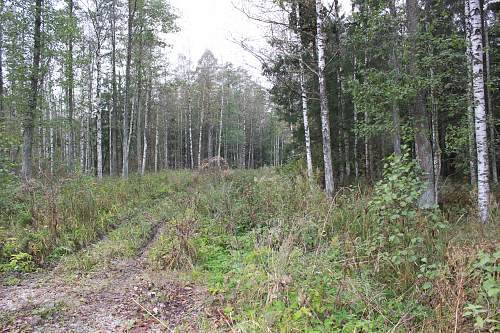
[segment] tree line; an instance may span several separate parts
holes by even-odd
[[[223,156],[231,166],[247,168],[283,163],[284,137],[283,129],[272,107],[267,91],[243,69],[218,61],[208,49],[195,64],[180,54],[176,67],[168,63],[168,46],[163,35],[177,32],[175,11],[166,0],[87,0],[83,1],[65,0],[47,1],[2,0],[0,8],[0,123],[2,127],[2,172],[17,170],[25,181],[41,173],[87,172],[101,178],[105,175],[128,177],[130,170],[141,173],[167,168],[197,168],[204,159]]]
[[[477,191],[479,211],[483,222],[488,221],[491,186],[498,183],[498,73],[498,0],[353,0],[347,15],[342,13],[338,0],[328,2],[315,0],[250,1],[250,10],[242,10],[251,18],[267,24],[268,48],[263,51],[241,44],[261,60],[264,73],[273,84],[269,92],[257,83],[243,70],[218,61],[208,49],[195,65],[181,55],[175,66],[168,64],[163,35],[177,31],[175,10],[165,0],[47,1],[2,0],[0,10],[0,114],[2,130],[2,170],[15,170],[27,181],[34,173],[82,170],[101,178],[105,175],[128,177],[130,169],[142,174],[164,168],[197,168],[206,159],[223,156],[234,167],[277,166],[294,159],[302,160],[309,179],[314,180],[315,170],[330,197],[339,186],[361,181],[372,183],[382,177],[385,157],[408,151],[420,167],[425,187],[418,204],[422,208],[435,207],[439,201],[440,187],[446,179],[467,179]]]
[[[291,124],[293,138],[290,147],[307,167],[307,174],[312,178],[314,167],[322,171],[326,193],[332,195],[336,187],[363,180],[371,184],[382,176],[385,157],[408,151],[419,166],[426,187],[418,200],[421,208],[436,207],[439,201],[439,188],[446,178],[460,180],[468,176],[470,184],[478,190],[478,205],[482,222],[488,221],[491,193],[490,184],[498,185],[497,160],[499,116],[495,107],[498,103],[498,75],[499,45],[497,12],[500,6],[500,1],[394,0],[352,0],[352,7],[343,12],[338,1],[326,2],[319,0],[290,0],[271,2],[256,1],[241,10],[251,18],[267,25],[270,51],[247,48],[262,61],[265,73],[273,83],[271,94],[283,120]]]

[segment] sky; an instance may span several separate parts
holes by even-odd
[[[184,54],[195,64],[206,49],[210,49],[218,59],[245,68],[257,81],[262,81],[261,68],[259,61],[235,42],[242,40],[256,48],[265,47],[265,35],[266,27],[261,23],[249,18],[241,11],[241,7],[249,9],[249,0],[170,0],[171,5],[178,10],[179,19],[177,23],[182,31],[168,35],[167,40],[173,47],[170,53],[171,62],[175,64],[178,54]],[[342,7],[347,9],[349,0],[341,0]]]

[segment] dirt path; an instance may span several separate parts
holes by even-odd
[[[70,277],[61,274],[59,269],[32,276],[15,286],[0,286],[0,328],[0,332],[158,332],[173,331],[184,332],[198,332],[207,330],[199,325],[202,318],[211,317],[210,296],[204,289],[189,283],[180,282],[167,273],[152,270],[147,263],[148,252],[163,230],[162,224],[157,224],[153,230],[152,235],[135,259],[114,260],[87,275],[74,275]]]

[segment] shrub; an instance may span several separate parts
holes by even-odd
[[[416,204],[422,192],[423,184],[420,178],[420,173],[417,163],[410,156],[408,152],[404,152],[401,156],[392,155],[386,159],[384,166],[383,178],[375,185],[373,197],[369,205],[369,209],[379,216],[381,220],[392,222],[396,222],[401,220],[414,219],[416,215]]]

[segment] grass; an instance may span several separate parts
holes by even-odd
[[[492,223],[483,226],[477,222],[473,195],[464,185],[448,184],[442,189],[445,200],[439,209],[424,212],[415,209],[414,198],[418,197],[418,185],[408,168],[394,162],[391,173],[400,172],[398,177],[388,177],[373,188],[353,186],[340,189],[333,199],[326,198],[321,190],[307,183],[301,176],[289,171],[265,169],[257,171],[205,172],[201,173],[169,172],[123,181],[113,178],[100,183],[84,177],[60,184],[56,204],[58,214],[57,237],[47,237],[42,251],[34,252],[22,241],[26,233],[50,234],[50,219],[34,219],[21,228],[18,222],[29,209],[25,200],[18,213],[3,220],[5,235],[2,241],[16,243],[9,257],[4,256],[4,265],[12,263],[12,254],[25,253],[33,257],[28,265],[42,265],[49,260],[62,260],[66,269],[91,270],[99,261],[135,257],[150,240],[158,221],[164,221],[163,233],[148,250],[150,264],[154,269],[172,271],[179,277],[204,285],[214,296],[214,306],[223,310],[226,328],[238,332],[398,332],[499,331],[498,303],[500,289],[498,279],[500,254],[498,241],[500,214],[497,206],[493,204]],[[75,202],[68,199],[81,191],[89,192],[87,199]],[[51,205],[46,198],[34,211],[42,211]],[[210,332],[210,316],[202,322]],[[71,246],[70,239],[78,239],[80,246]],[[54,252],[65,245],[70,251]]]
[[[188,184],[190,177],[184,172],[153,175],[144,178],[133,177],[127,181],[116,178],[109,178],[99,182],[93,178],[85,176],[79,176],[73,179],[61,180],[56,183],[52,180],[35,182],[12,193],[10,197],[1,199],[9,202],[14,209],[6,210],[0,216],[0,268],[7,270],[28,271],[58,261],[63,257],[78,252],[106,236],[112,231],[118,229],[109,235],[119,238],[127,235],[119,234],[126,232],[141,234],[148,232],[148,219],[144,218],[131,229],[119,227],[137,218],[165,198],[183,190]],[[24,265],[12,265],[12,260],[20,254],[24,254]]]
[[[391,209],[391,215],[387,216],[373,208],[375,192],[357,187],[344,188],[330,201],[318,189],[312,188],[300,177],[263,170],[259,171],[233,172],[230,176],[214,175],[199,175],[191,195],[195,198],[185,209],[185,222],[175,222],[184,226],[171,231],[155,245],[155,252],[163,254],[151,257],[152,262],[165,269],[175,269],[187,273],[194,280],[207,286],[223,309],[233,330],[243,332],[298,332],[449,331],[498,330],[498,223],[482,226],[475,221],[473,205],[464,206],[461,198],[452,203],[453,186],[445,189],[448,202],[440,211],[420,212],[405,204],[403,209]],[[189,244],[190,250],[180,251],[180,244]],[[393,220],[394,212],[399,212],[397,218]]]

